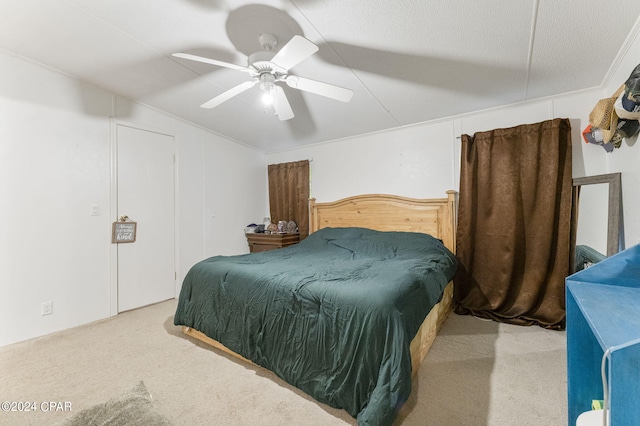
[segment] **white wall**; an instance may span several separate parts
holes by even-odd
[[[531,102],[527,102],[397,129],[268,154],[266,161],[270,164],[311,158],[312,194],[319,201],[332,201],[346,196],[367,193],[389,193],[417,197],[443,197],[447,189],[459,189],[460,153],[460,135],[559,118],[569,118],[572,126],[573,178],[621,171],[623,175],[624,230],[627,247],[640,241],[640,147],[628,146],[635,143],[635,139],[609,155],[601,147],[583,142],[581,133],[588,124],[589,113],[599,99],[612,92],[627,79],[629,74],[640,61],[640,40],[635,40],[617,71],[613,74],[611,87],[586,90]],[[582,241],[606,254],[606,217],[600,215],[594,219],[601,226]],[[582,216],[588,215],[589,209],[582,209]]]
[[[108,317],[112,313],[111,234],[112,211],[111,174],[111,132],[113,120],[158,130],[175,136],[177,160],[177,289],[191,264],[211,255],[244,253],[248,251],[243,229],[246,224],[263,217],[266,201],[265,155],[219,136],[141,105],[129,102],[103,90],[87,85],[47,68],[0,52],[0,201],[0,346]],[[40,308],[43,301],[53,301],[53,315],[41,316]],[[100,216],[91,216],[91,205],[99,205]]]
[[[267,159],[269,164],[307,159],[311,159],[311,196],[320,201],[331,201],[351,195],[370,193],[388,193],[418,198],[446,197],[445,190],[456,189],[457,176],[454,167],[454,129],[451,122],[434,123],[412,126],[320,144],[300,148],[268,155]]]
[[[267,160],[269,164],[307,159],[312,159],[312,195],[320,201],[332,201],[346,196],[365,193],[390,193],[415,197],[444,197],[446,190],[459,188],[460,155],[460,135],[542,121],[557,117],[570,118],[572,127],[573,164],[574,176],[604,173],[606,156],[603,149],[595,145],[583,146],[581,132],[592,106],[601,96],[601,90],[588,90],[553,98],[519,104],[401,128],[269,154]]]

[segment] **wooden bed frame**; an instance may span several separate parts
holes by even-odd
[[[456,216],[456,191],[449,190],[446,198],[430,199],[416,199],[392,195],[374,194],[353,196],[333,202],[317,203],[314,198],[310,200],[310,233],[326,227],[360,227],[383,231],[401,231],[426,233],[442,240],[446,247],[455,254]],[[453,285],[451,281],[445,289],[442,299],[429,313],[411,343],[412,373],[415,376],[439,330],[452,309]],[[202,333],[192,328],[183,326],[184,333],[251,364],[255,364]]]

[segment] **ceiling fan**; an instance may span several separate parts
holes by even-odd
[[[288,120],[295,117],[282,87],[276,83],[283,82],[292,88],[320,95],[343,102],[348,102],[354,94],[352,90],[334,85],[289,74],[289,70],[316,52],[319,48],[306,38],[296,35],[275,54],[273,50],[277,43],[276,37],[268,33],[264,33],[259,36],[259,41],[263,50],[248,56],[248,66],[242,66],[199,56],[183,53],[174,53],[172,56],[228,68],[239,71],[248,73],[251,79],[226,91],[201,105],[202,108],[213,108],[258,84],[260,88],[264,93],[263,100],[266,104],[273,104],[276,114],[281,121]]]

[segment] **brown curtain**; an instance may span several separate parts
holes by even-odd
[[[302,161],[268,165],[268,172],[269,196],[271,222],[276,223],[281,220],[295,221],[298,226],[300,235],[300,239],[304,239],[309,234],[309,215],[308,208],[310,188],[309,160]]]
[[[570,269],[571,211],[572,203],[571,132],[569,119],[555,119],[544,122],[462,136],[459,211],[457,234],[457,254],[460,264],[454,287],[455,313],[468,314],[509,323],[525,325],[537,324],[546,328],[564,329],[565,309],[564,280]]]

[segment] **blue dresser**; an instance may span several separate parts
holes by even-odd
[[[568,406],[568,425],[573,426],[581,413],[590,409],[592,400],[604,398],[601,370],[603,356],[607,350],[606,369],[607,386],[609,390],[610,426],[640,425],[640,245],[636,245],[568,277],[566,283]]]

